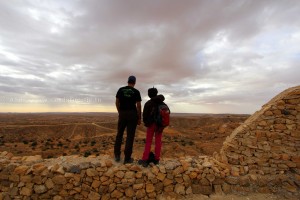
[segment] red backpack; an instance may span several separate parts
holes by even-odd
[[[165,127],[169,125],[170,121],[170,111],[167,105],[165,104],[159,104],[157,108],[157,112],[155,118],[155,123],[156,123],[158,127]]]

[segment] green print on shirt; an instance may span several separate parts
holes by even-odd
[[[135,92],[130,89],[123,89],[122,91],[124,95],[124,97],[131,98],[129,97],[133,97],[132,96],[134,93]]]

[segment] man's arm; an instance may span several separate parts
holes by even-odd
[[[145,103],[144,106],[142,114],[144,124],[146,124],[147,119],[149,115],[149,101]]]
[[[140,101],[135,104],[137,104],[137,108],[138,120],[138,125],[142,124],[141,123],[141,102]]]
[[[120,103],[119,99],[117,97],[115,103],[118,113],[119,113]]]

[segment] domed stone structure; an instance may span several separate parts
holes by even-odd
[[[261,110],[256,112],[250,117],[228,137],[226,139],[221,150],[222,158],[232,166],[232,175],[258,174],[265,175],[270,175],[283,174],[287,171],[296,169],[300,169],[300,87],[298,86],[286,90],[275,97],[263,106]]]

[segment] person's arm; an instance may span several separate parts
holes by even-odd
[[[118,113],[119,113],[120,106],[120,102],[118,98],[117,97],[115,103]]]
[[[149,102],[146,102],[144,105],[143,111],[142,116],[143,114],[143,120],[144,124],[147,124],[147,119],[149,115]]]
[[[138,121],[138,125],[142,124],[141,123],[141,102],[139,101],[136,103],[137,107]]]

